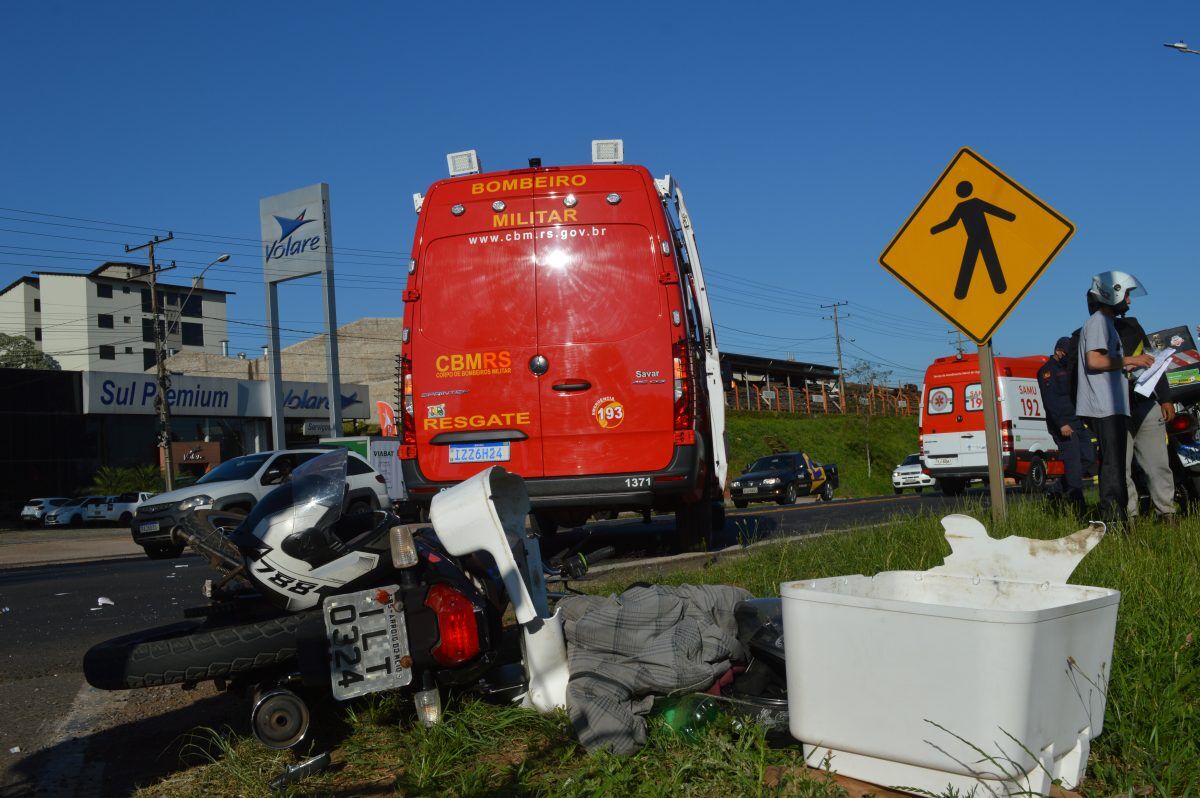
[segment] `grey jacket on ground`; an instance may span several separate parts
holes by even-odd
[[[746,659],[736,636],[735,605],[752,597],[748,591],[734,586],[634,586],[618,596],[571,596],[558,603],[564,614],[570,676],[567,692],[567,710],[580,743],[589,751],[606,750],[623,756],[635,753],[646,741],[646,719],[655,696],[706,689],[735,662]]]

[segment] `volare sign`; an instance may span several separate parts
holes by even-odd
[[[260,200],[260,215],[265,277],[268,283],[279,282],[319,273],[332,266],[328,184],[320,183]]]
[[[165,397],[174,415],[197,416],[263,418],[270,417],[269,385],[263,381],[205,377],[173,376]],[[84,412],[90,414],[146,415],[155,413],[155,401],[158,391],[154,376],[91,371],[82,373]],[[329,411],[329,394],[324,383],[283,382],[285,417],[325,418]],[[339,400],[343,415],[349,418],[369,419],[366,385],[343,385]]]

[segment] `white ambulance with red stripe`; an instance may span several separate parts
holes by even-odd
[[[936,480],[944,495],[961,494],[972,480],[987,478],[987,449],[985,437],[982,388],[977,354],[964,354],[936,359],[927,370],[923,387],[920,417],[920,449],[925,471]],[[1062,476],[1063,464],[1046,422],[1046,412],[1037,378],[1038,369],[1047,361],[1045,357],[995,357],[1004,474],[1016,480],[1029,492],[1042,491],[1048,477]]]

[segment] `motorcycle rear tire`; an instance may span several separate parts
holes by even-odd
[[[146,630],[100,643],[90,649],[84,656],[84,675],[89,684],[99,689],[118,690],[181,683],[191,684],[286,664],[296,658],[298,630],[305,622],[319,617],[315,610],[243,625],[209,628],[198,622],[182,623]]]

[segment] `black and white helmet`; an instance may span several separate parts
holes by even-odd
[[[302,464],[292,472],[291,480],[270,492],[259,502],[230,537],[247,561],[246,574],[272,603],[288,611],[298,611],[317,606],[323,595],[333,592],[381,567],[389,566],[386,546],[380,551],[349,548],[338,534],[346,497],[347,450],[334,449]],[[365,515],[363,532],[367,532],[375,519]]]

